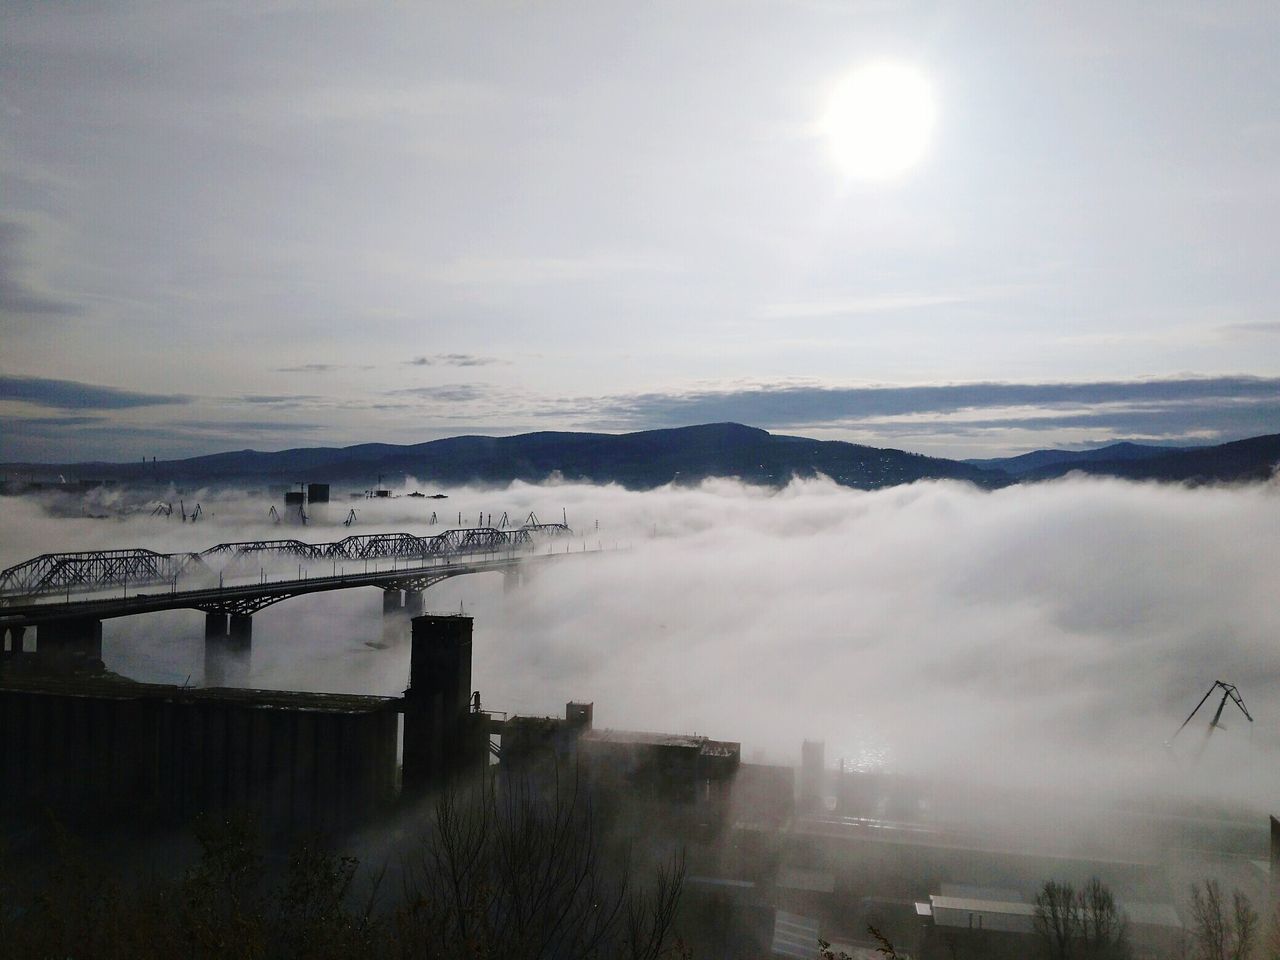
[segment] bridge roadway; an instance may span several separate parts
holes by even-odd
[[[539,564],[565,556],[566,552],[545,554],[513,553],[505,556],[421,563],[393,561],[382,569],[286,579],[269,579],[184,590],[172,588],[158,592],[147,592],[148,585],[140,584],[137,592],[129,595],[126,588],[116,595],[69,600],[64,599],[0,606],[0,631],[58,620],[101,620],[172,609],[195,609],[206,613],[249,614],[286,599],[306,594],[362,587],[377,587],[385,591],[422,591],[432,584],[451,577],[488,572],[517,573],[522,565]]]

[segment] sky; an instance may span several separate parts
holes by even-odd
[[[1273,4],[820,2],[362,4],[269,2],[87,4],[13,1],[0,15],[0,460],[116,459],[562,429],[616,432],[721,420],[947,456],[995,456],[1051,446],[1084,447],[1122,438],[1165,443],[1210,443],[1280,430],[1280,281],[1274,225],[1280,218],[1280,9]],[[887,62],[912,75],[930,97],[920,153],[890,176],[869,177],[847,158],[850,130],[832,130],[833,99],[862,68]],[[913,119],[906,101],[888,96],[889,127]]]

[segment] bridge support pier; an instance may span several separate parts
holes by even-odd
[[[521,570],[517,567],[509,567],[503,570],[503,582],[504,594],[512,593],[522,585],[522,577]]]
[[[220,612],[210,612],[205,614],[205,640],[226,638],[228,634],[228,614]]]
[[[252,614],[230,614],[228,636],[234,646],[242,650],[247,654],[251,646],[252,640]]]
[[[405,640],[408,629],[409,615],[402,603],[402,591],[397,589],[383,591],[383,613],[381,637],[381,642],[388,646],[401,643]]]
[[[404,590],[404,615],[410,619],[420,616],[424,611],[424,591],[418,590]]]
[[[37,625],[37,651],[45,662],[56,669],[99,671],[104,669],[102,658],[102,625],[100,620],[83,617],[46,621]]]
[[[204,686],[244,687],[248,685],[251,658],[252,618],[250,614],[215,613],[206,613],[205,635]]]

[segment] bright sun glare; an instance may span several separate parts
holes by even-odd
[[[899,177],[921,160],[929,145],[935,119],[935,107],[929,82],[917,68],[905,63],[882,61],[863,66],[843,78],[832,92],[820,122],[833,160],[847,176],[860,179],[883,180]]]

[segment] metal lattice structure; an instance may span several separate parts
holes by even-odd
[[[170,583],[194,567],[204,566],[200,555],[189,553],[166,554],[144,549],[116,549],[108,550],[44,554],[0,572],[0,593],[24,596],[143,583]]]
[[[234,542],[219,544],[202,552],[201,556],[205,558],[227,557],[233,560],[252,555],[263,555],[273,557],[296,557],[307,560],[322,559],[325,555],[323,551],[324,545],[313,545],[294,539],[278,539],[273,540]]]
[[[555,537],[572,534],[572,530],[567,524],[561,523],[531,523],[524,525],[521,529],[530,532],[530,533]]]
[[[164,554],[144,549],[128,549],[45,554],[0,571],[0,598],[11,599],[61,593],[155,584],[174,585],[185,574],[201,572],[210,578],[218,573],[237,573],[250,567],[249,561],[293,560],[342,562],[393,559],[431,561],[508,552],[532,546],[537,536],[560,536],[571,532],[565,524],[534,524],[511,530],[482,527],[454,529],[432,536],[398,533],[352,535],[337,542],[310,544],[293,538],[220,543],[199,553]]]

